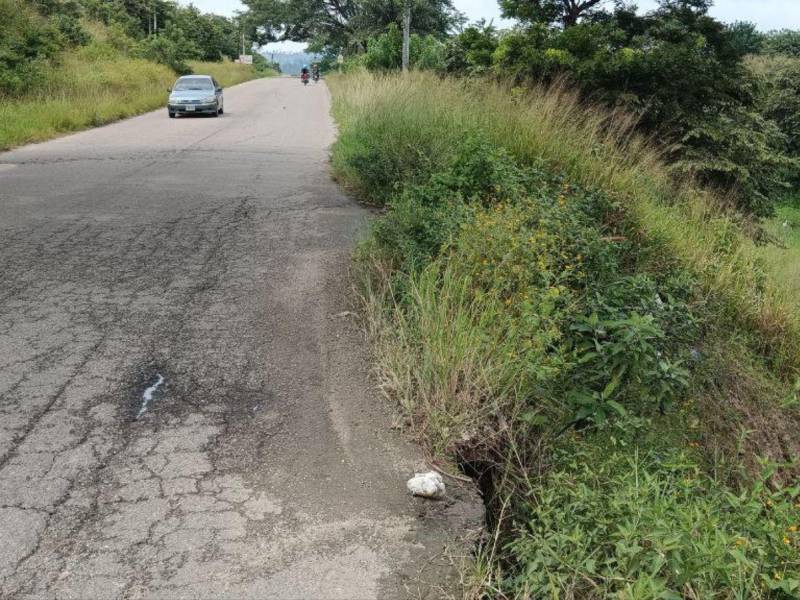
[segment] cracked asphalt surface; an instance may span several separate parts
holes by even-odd
[[[327,171],[327,149],[335,136],[325,85],[303,87],[294,79],[255,80],[226,91],[226,114],[221,118],[168,119],[165,110],[0,155],[0,598],[436,598],[459,593],[454,563],[467,551],[460,537],[480,524],[480,508],[472,491],[449,482],[450,500],[441,504],[411,499],[404,481],[424,464],[420,452],[391,429],[393,414],[371,388],[363,336],[352,317],[347,273],[351,249],[368,213],[337,189]],[[145,389],[153,396],[143,408]]]

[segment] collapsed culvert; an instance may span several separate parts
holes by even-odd
[[[456,463],[460,471],[472,480],[477,487],[483,504],[485,531],[495,531],[499,523],[499,515],[502,503],[499,498],[496,482],[498,477],[502,475],[502,453],[497,448],[488,446],[484,444],[466,441],[457,445],[455,452]]]

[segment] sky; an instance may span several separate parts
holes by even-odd
[[[711,11],[712,15],[725,22],[742,21],[752,21],[763,31],[786,28],[793,29],[800,29],[800,0],[717,0]],[[500,11],[496,0],[454,0],[455,7],[465,13],[472,22],[482,18],[488,20],[494,19],[495,24],[501,26],[511,23],[500,18]],[[242,8],[239,0],[191,0],[202,12],[211,12],[226,15],[231,15]],[[280,45],[270,45],[269,49],[282,50],[303,50],[304,44],[284,43]],[[638,0],[637,3],[641,11],[650,10],[657,5],[656,0]],[[181,2],[188,4],[187,0]]]

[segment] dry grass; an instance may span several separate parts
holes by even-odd
[[[505,359],[514,344],[514,340],[489,341],[486,333],[500,308],[497,299],[475,300],[470,281],[459,276],[449,267],[433,264],[408,283],[411,299],[405,311],[395,308],[390,269],[379,261],[364,257],[358,264],[361,269],[360,286],[369,334],[375,352],[380,358],[377,364],[378,382],[383,393],[401,406],[415,433],[436,456],[453,455],[453,443],[485,433],[494,420],[494,415],[514,413],[511,405],[519,398],[506,386],[515,379],[516,365]]]

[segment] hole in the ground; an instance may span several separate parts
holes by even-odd
[[[494,478],[496,469],[496,465],[492,462],[480,459],[474,457],[475,452],[465,452],[460,449],[457,454],[458,459],[457,464],[462,473],[470,477],[476,482],[483,500],[484,510],[484,518],[487,531],[493,530],[497,524],[492,506],[495,499],[495,491]]]

